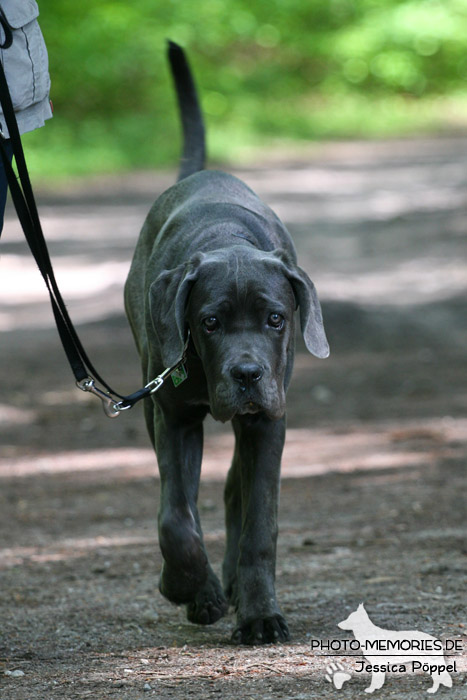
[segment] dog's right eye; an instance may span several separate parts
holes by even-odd
[[[202,323],[204,327],[205,330],[209,333],[211,333],[217,329],[219,325],[218,319],[214,316],[211,316],[204,319],[203,319]]]
[[[281,314],[273,312],[269,315],[268,320],[268,325],[273,328],[279,330],[283,329],[284,323],[284,318]]]

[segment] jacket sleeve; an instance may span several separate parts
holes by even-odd
[[[45,43],[37,19],[39,12],[36,0],[0,0],[0,9],[12,32],[13,41],[10,47],[0,50],[0,55],[15,111],[20,133],[30,131],[43,125],[45,120],[52,116],[49,98],[50,80],[48,69],[48,57]],[[8,135],[2,112],[0,112],[0,126],[3,135],[6,139]],[[4,40],[3,29],[0,29],[0,42]]]

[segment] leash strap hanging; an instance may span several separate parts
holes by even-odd
[[[57,285],[40,221],[25,159],[18,127],[3,67],[0,62],[0,95],[4,117],[8,129],[19,176],[19,183],[16,177],[13,168],[1,142],[1,154],[12,198],[28,244],[41,273],[50,295],[54,316],[57,324],[57,328],[76,380],[80,381],[88,376],[86,365],[92,373],[110,392],[114,393],[101,378],[92,365],[83,348],[71,321]]]
[[[43,233],[25,159],[18,127],[2,63],[0,60],[0,101],[12,146],[19,178],[17,178],[4,147],[4,137],[0,133],[0,153],[6,173],[12,199],[29,247],[47,287],[58,332],[65,352],[78,386],[81,390],[91,392],[102,400],[105,413],[109,417],[117,417],[121,411],[132,408],[137,402],[158,390],[169,376],[175,375],[182,370],[183,374],[189,337],[185,345],[182,358],[173,367],[169,368],[141,389],[128,396],[124,396],[114,391],[102,378],[94,367],[86,353],[70,318],[56,281],[46,242]],[[96,379],[107,391],[100,390],[95,384]],[[12,44],[6,41],[2,47]]]

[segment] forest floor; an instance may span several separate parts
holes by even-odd
[[[326,362],[311,358],[299,341],[294,378],[288,394],[288,437],[283,462],[277,576],[278,598],[290,626],[291,642],[274,646],[236,647],[229,641],[234,622],[233,611],[212,627],[196,627],[186,620],[184,608],[167,603],[156,588],[161,564],[156,525],[159,482],[140,407],[109,422],[96,399],[77,390],[58,341],[45,290],[10,208],[0,246],[0,698],[7,700],[222,697],[284,700],[305,698],[360,697],[371,679],[355,653],[326,650],[326,642],[352,640],[352,635],[336,626],[363,602],[374,624],[389,630],[419,630],[464,648],[446,660],[456,664],[452,688],[440,687],[439,696],[464,699],[467,666],[465,603],[466,525],[465,466],[467,451],[467,138],[397,142],[330,144],[312,148],[297,161],[281,157],[238,173],[278,213],[293,235],[301,264],[317,285],[332,353]],[[122,289],[139,229],[154,198],[173,181],[173,174],[142,173],[124,177],[100,178],[38,193],[41,215],[63,295],[94,365],[119,392],[128,393],[141,386],[138,360],[123,312]],[[199,505],[212,566],[219,574],[224,544],[222,491],[234,444],[230,428],[208,419]],[[432,682],[427,673],[390,673],[376,696],[386,698],[422,698]],[[339,662],[350,677],[341,690],[333,667]]]

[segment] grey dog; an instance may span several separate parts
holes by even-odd
[[[180,108],[184,139],[184,149],[178,182],[156,200],[142,228],[125,289],[126,310],[142,362],[143,377],[146,382],[185,356],[182,384],[166,383],[158,393],[145,400],[145,415],[148,431],[157,455],[161,481],[161,500],[158,518],[160,548],[164,559],[159,589],[169,601],[187,606],[187,619],[198,624],[212,624],[226,613],[230,601],[236,608],[237,622],[231,639],[236,643],[256,644],[288,640],[289,630],[275,598],[275,571],[280,465],[285,436],[285,393],[291,377],[294,353],[294,310],[299,307],[301,329],[307,349],[321,359],[329,354],[319,301],[312,281],[296,263],[296,254],[289,233],[275,214],[240,180],[224,172],[204,170],[204,126],[193,80],[182,48],[170,42],[168,54]],[[208,412],[217,420],[232,422],[236,443],[225,487],[226,550],[223,565],[223,588],[210,566],[206,553],[197,505],[203,445],[203,421]]]

